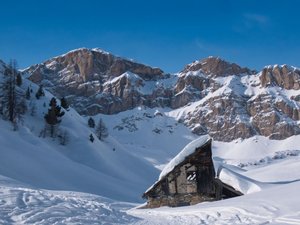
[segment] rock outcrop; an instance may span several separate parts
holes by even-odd
[[[270,66],[266,67],[262,70],[260,78],[262,86],[264,87],[271,86],[278,86],[284,88],[288,90],[294,89],[295,90],[299,90],[300,88],[300,70],[294,67],[290,67],[286,65],[278,66],[280,65],[276,65],[274,66]]]
[[[200,61],[195,61],[192,63],[187,65],[182,72],[183,73],[187,73],[191,71],[201,71],[203,74],[213,76],[224,76],[242,74],[253,74],[256,72],[247,68],[243,68],[238,65],[234,63],[230,63],[218,57],[213,57],[211,56],[207,58]]]
[[[91,49],[81,48],[70,52],[61,56],[56,57],[43,63],[32,66],[23,72],[31,74],[29,79],[36,83],[41,84],[56,95],[67,97],[73,107],[75,107],[80,113],[89,114],[105,113],[110,114],[126,110],[140,104],[142,98],[138,91],[146,82],[154,82],[167,77],[161,69],[148,66],[115,56],[99,49]]]
[[[287,66],[267,66],[260,73],[247,68],[243,68],[236,64],[227,62],[219,58],[211,57],[189,64],[179,73],[174,75],[166,74],[161,70],[118,57],[98,49],[78,49],[29,68],[25,72],[29,73],[32,81],[42,84],[56,95],[67,97],[72,106],[82,114],[93,115],[98,113],[111,114],[131,109],[137,106],[158,107],[168,107],[179,112],[176,119],[188,126],[193,132],[200,135],[209,133],[215,140],[226,141],[231,141],[238,138],[246,138],[256,135],[261,135],[276,139],[283,139],[293,135],[300,134],[299,122],[300,116],[300,93],[296,91],[300,89],[300,70],[296,68]]]

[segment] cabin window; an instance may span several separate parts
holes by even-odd
[[[196,171],[187,171],[186,176],[187,181],[192,182],[196,182]]]

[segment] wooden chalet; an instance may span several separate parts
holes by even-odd
[[[143,194],[143,198],[147,198],[147,203],[146,208],[153,208],[163,206],[169,206],[173,207],[180,206],[191,205],[205,201],[212,201],[243,195],[232,187],[224,183],[216,177],[216,176],[212,159],[212,153],[211,148],[212,144],[212,140],[207,134],[190,143],[173,159],[169,162],[160,175],[159,180],[153,185]]]

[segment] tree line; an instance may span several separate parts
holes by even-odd
[[[28,110],[27,104],[30,108],[30,115],[35,117],[36,111],[36,107],[35,103],[32,99],[33,91],[30,85],[26,90],[21,88],[23,83],[21,73],[17,69],[17,63],[15,60],[11,60],[7,67],[4,68],[3,75],[3,80],[0,84],[0,113],[3,119],[10,121],[13,125],[14,130],[18,130],[18,124],[22,122],[23,116]],[[65,113],[62,108],[69,112],[69,105],[67,100],[63,96],[60,100],[60,104],[59,106],[55,97],[54,97],[50,99],[48,111],[44,116],[45,124],[45,128],[40,132],[40,136],[44,137],[49,136],[53,138],[59,137],[61,144],[66,144],[68,140],[68,133],[65,131],[59,131],[59,126]],[[99,140],[102,141],[108,137],[108,130],[101,117],[96,125],[94,120],[91,116],[88,120],[88,126],[94,129],[94,133]],[[42,84],[39,87],[34,95],[36,100],[40,100],[45,94]],[[93,143],[94,139],[92,132],[89,136],[90,141]],[[46,107],[45,102],[43,107]]]

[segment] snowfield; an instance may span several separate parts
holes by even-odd
[[[93,129],[87,126],[88,117],[82,117],[73,109],[66,111],[59,129],[68,133],[68,145],[60,145],[58,139],[39,137],[44,125],[44,115],[47,111],[49,101],[53,96],[46,91],[46,96],[38,100],[33,95],[28,105],[36,104],[36,112],[34,116],[30,115],[30,111],[25,115],[18,131],[13,131],[10,123],[0,119],[0,224],[144,224],[266,224],[300,224],[300,136],[295,136],[279,141],[257,136],[244,140],[239,139],[228,143],[213,142],[213,157],[215,169],[220,178],[245,194],[244,196],[215,202],[205,202],[193,206],[173,208],[165,207],[154,209],[138,209],[144,201],[141,196],[158,178],[161,171],[187,144],[199,137],[191,133],[189,129],[175,119],[181,117],[181,111],[168,109],[152,109],[141,107],[114,115],[98,115],[94,117],[96,123],[101,116],[109,131],[109,137],[102,142],[97,139]],[[38,87],[25,79],[22,87],[25,91],[30,84],[34,94]],[[89,134],[94,134],[95,139],[93,143],[89,141]]]
[[[115,202],[109,199],[95,195],[76,192],[53,191],[27,188],[17,182],[1,176],[0,179],[1,184],[0,189],[1,196],[0,205],[0,224],[82,224],[129,224],[137,219],[125,213],[123,209],[135,206],[134,204]]]
[[[132,215],[144,219],[135,223],[138,224],[217,224],[296,224],[300,224],[300,212],[299,195],[300,181],[283,185],[252,194],[226,200],[216,202],[202,203],[193,206],[174,208],[165,207],[158,209],[153,209],[149,210],[145,209],[138,209],[130,210],[128,213]]]

